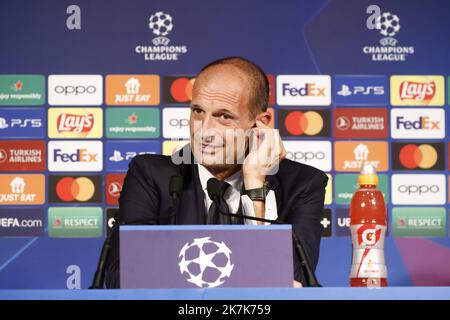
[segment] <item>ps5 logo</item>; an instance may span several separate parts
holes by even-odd
[[[113,162],[129,161],[137,155],[146,154],[154,154],[154,152],[138,152],[128,151],[124,153],[124,155],[121,154],[123,153],[119,150],[114,150],[113,153],[113,155],[109,157],[109,160]]]
[[[360,86],[354,86],[352,91],[348,85],[343,84],[341,87],[341,90],[336,93],[341,96],[360,95],[383,95],[385,94],[384,87],[382,86],[366,86],[368,87]]]
[[[10,120],[10,124],[8,124],[8,121],[4,118],[0,118],[0,129],[5,129],[9,127],[14,128],[12,127],[26,128],[24,127],[38,128],[42,127],[42,120],[40,119],[12,119]]]

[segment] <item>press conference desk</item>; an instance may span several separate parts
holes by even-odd
[[[300,289],[288,288],[237,288],[187,289],[163,289],[141,290],[0,290],[0,300],[112,300],[117,299],[130,300],[450,300],[450,287],[392,287],[377,289],[336,287],[328,287],[324,288],[304,288]]]

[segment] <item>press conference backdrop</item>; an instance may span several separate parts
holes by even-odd
[[[109,230],[108,222],[115,210],[127,166],[132,157],[141,153],[170,153],[188,138],[189,103],[194,76],[202,66],[218,58],[237,55],[252,59],[266,71],[271,85],[270,109],[274,116],[273,126],[280,130],[290,159],[318,167],[328,173],[330,179],[327,189],[318,277],[324,286],[347,286],[351,256],[351,243],[348,226],[348,208],[362,162],[372,162],[377,168],[389,211],[389,230],[385,246],[390,286],[450,285],[450,242],[448,230],[449,137],[446,121],[449,102],[450,47],[448,39],[450,4],[446,1],[305,1],[105,1],[1,1],[0,15],[0,288],[87,288],[91,280],[103,239]]]

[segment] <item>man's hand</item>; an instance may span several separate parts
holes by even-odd
[[[248,189],[262,188],[265,181],[266,175],[275,174],[278,169],[279,163],[285,158],[286,154],[281,138],[278,131],[267,126],[261,121],[257,119],[256,123],[256,127],[252,129],[253,134],[249,143],[249,153],[243,163],[243,174],[245,189],[250,190]]]
[[[302,283],[299,282],[295,280],[293,280],[293,287],[296,288],[303,288],[303,287]]]

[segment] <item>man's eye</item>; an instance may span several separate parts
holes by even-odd
[[[204,111],[198,108],[194,108],[193,111],[194,113],[199,115],[200,114]]]
[[[222,118],[225,120],[232,120],[233,118],[233,117],[227,114],[222,114],[221,117]]]

